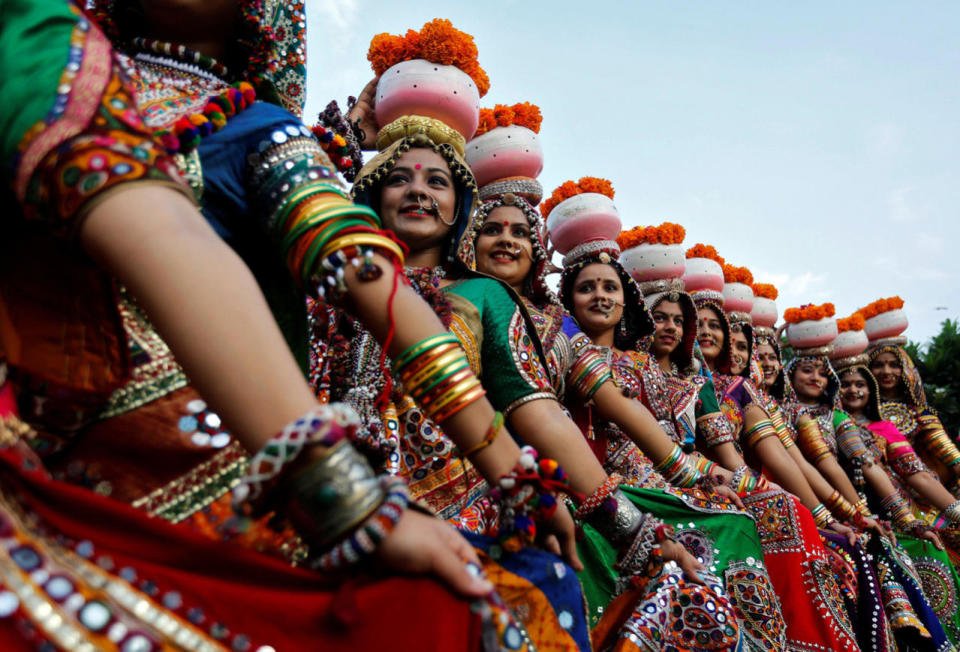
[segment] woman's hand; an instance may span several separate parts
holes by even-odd
[[[454,591],[466,597],[481,597],[490,593],[494,586],[483,577],[475,577],[467,568],[468,562],[480,567],[480,562],[475,551],[465,538],[448,523],[412,510],[407,510],[391,533],[380,545],[376,554],[378,561],[387,568],[397,572],[412,574],[433,574]]]
[[[660,545],[663,559],[667,561],[674,561],[680,566],[688,580],[698,584],[705,584],[696,571],[703,570],[706,568],[694,557],[689,553],[683,545],[678,542],[670,540],[665,540]]]
[[[918,536],[921,539],[925,539],[931,542],[935,545],[938,550],[942,551],[945,549],[944,545],[937,532],[932,529],[928,529]]]
[[[376,137],[380,127],[376,121],[375,110],[375,95],[379,77],[377,77],[368,82],[360,94],[355,105],[349,110],[347,118],[351,124],[356,124],[359,119],[359,127],[363,134],[360,144],[363,150],[371,151],[376,149]]]
[[[846,537],[851,546],[855,546],[857,542],[857,535],[852,529],[838,521],[834,521],[829,527],[829,529],[836,533],[840,534]]]
[[[741,510],[746,508],[739,497],[733,489],[726,485],[721,484],[714,487],[713,491],[720,496],[727,498],[729,500]]]
[[[572,517],[568,510],[561,504],[557,509],[555,513],[548,521],[539,523],[538,526],[544,535],[542,542],[543,547],[550,552],[559,556],[576,571],[582,571],[583,567],[576,550],[575,525]]]
[[[874,532],[879,536],[887,538],[895,547],[897,544],[896,538],[894,532],[877,519],[864,517],[863,520],[863,528]]]

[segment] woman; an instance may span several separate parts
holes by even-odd
[[[839,368],[840,394],[844,409],[859,426],[865,442],[877,463],[888,474],[896,489],[896,495],[883,499],[874,491],[868,493],[868,499],[888,513],[898,531],[898,541],[913,562],[923,586],[923,592],[945,631],[954,640],[957,632],[957,612],[955,608],[958,582],[955,567],[956,554],[953,549],[958,521],[958,503],[921,461],[913,449],[893,424],[879,418],[879,386],[867,367],[865,356]],[[924,522],[926,515],[920,504],[938,509],[948,519],[945,524],[940,520],[938,534],[945,536],[950,548],[945,552],[936,534],[928,533]],[[910,589],[910,582],[903,581],[904,588]],[[916,612],[923,618],[923,610],[918,607]]]
[[[868,486],[874,495],[889,501],[896,496],[896,490],[882,466],[876,464],[861,435],[860,430],[846,414],[837,408],[839,404],[839,382],[826,356],[803,355],[789,362],[785,370],[790,396],[785,401],[787,412],[793,416],[801,411],[816,420],[822,438],[817,443],[801,440],[800,448],[815,463],[830,456],[835,464],[841,457],[848,470],[840,469],[844,481],[834,484],[840,494],[853,494],[854,500],[862,504],[866,502],[856,492],[845,473],[849,472],[857,484]],[[896,599],[886,607],[888,612],[896,613],[898,617],[890,619],[898,638],[932,638],[939,649],[945,642],[925,600],[921,593],[914,593],[911,608]],[[903,563],[890,545],[874,550],[872,565],[868,560],[858,561],[858,571],[865,572],[867,564],[880,575],[889,574],[889,570]],[[918,538],[923,535],[923,527],[906,531]],[[909,568],[895,569],[903,576],[909,574]],[[889,601],[891,596],[883,595]]]
[[[614,421],[622,424],[624,414],[642,407],[623,396],[621,382],[611,394],[595,394],[591,403],[600,414],[595,425],[582,399],[573,392],[563,394],[575,353],[586,350],[585,335],[573,324],[546,285],[547,254],[542,240],[544,229],[541,216],[523,199],[510,194],[485,202],[475,215],[464,241],[473,243],[469,249],[461,247],[461,259],[476,262],[476,270],[507,282],[522,296],[546,350],[553,387],[575,415],[586,415],[588,436],[592,436],[592,447],[608,473],[619,473],[632,488],[627,495],[642,509],[655,514],[678,529],[680,539],[714,575],[722,579],[738,615],[747,644],[752,649],[775,649],[783,646],[783,625],[766,571],[755,560],[762,556],[752,521],[732,517],[728,504],[712,501],[709,494],[699,489],[679,490],[668,484],[625,431],[630,428],[604,422],[603,413],[616,415]],[[589,571],[581,575],[592,614],[597,622],[603,609],[617,592],[617,573],[608,565],[614,551],[592,528],[586,528],[587,540],[581,543],[580,553]],[[637,310],[630,313],[646,324],[646,311],[639,296],[635,294]]]
[[[722,295],[708,290],[693,293],[698,310],[698,343],[705,365],[704,373],[710,376],[715,384],[721,408],[732,424],[732,436],[711,442],[709,455],[728,468],[742,468],[745,464],[740,452],[796,497],[783,493],[756,492],[743,498],[745,505],[754,512],[764,547],[765,560],[787,617],[787,641],[816,641],[827,648],[856,647],[857,637],[852,628],[825,550],[816,529],[818,524],[852,539],[852,531],[831,518],[782,442],[763,408],[760,394],[746,378],[729,374],[733,357],[730,326],[722,306]],[[802,593],[787,588],[784,578],[789,578],[800,564],[808,564],[817,580]],[[770,514],[785,512],[792,517],[787,521],[778,516],[770,522]],[[785,549],[781,542],[788,532],[793,545]],[[832,624],[822,628],[822,612]],[[817,510],[819,522],[815,522],[811,514],[812,508]],[[770,527],[776,521],[778,528]]]
[[[352,190],[358,202],[374,206],[384,222],[410,249],[408,274],[463,344],[472,365],[479,370],[494,405],[501,410],[518,436],[545,454],[555,456],[567,472],[573,489],[588,494],[587,503],[599,507],[597,490],[609,491],[602,468],[581,452],[585,447],[579,433],[560,408],[550,387],[536,339],[527,335],[528,316],[506,288],[492,279],[474,278],[449,262],[477,196],[472,174],[462,161],[463,138],[441,123],[411,115],[382,128],[378,140],[381,150],[361,171]],[[474,529],[486,529],[487,523],[477,522],[490,511],[477,501],[484,488],[471,468],[454,455],[448,439],[426,413],[411,409],[408,397],[383,391],[389,378],[362,362],[377,359],[379,352],[361,330],[334,314],[330,324],[338,357],[362,390],[345,397],[360,408],[369,421],[379,420],[384,424],[372,444],[391,453],[385,463],[398,465],[398,473],[412,478],[414,495],[424,496],[440,513]],[[612,493],[617,503],[612,513],[585,509],[586,517],[626,552],[636,537],[655,530],[659,523]],[[579,625],[577,605],[555,605],[555,609],[535,612],[541,631],[549,632],[560,641]],[[666,591],[699,592],[704,590],[689,584],[667,566],[667,573],[642,582],[639,596],[630,596],[636,602]],[[697,564],[680,546],[665,536],[658,544],[665,558],[676,558],[694,578]],[[716,625],[716,647],[725,647],[736,634],[736,627]],[[552,566],[530,568],[535,586],[553,575]],[[660,633],[662,627],[639,613],[634,620],[637,627]],[[646,566],[646,552],[641,560],[628,556],[624,564],[638,563],[637,573]],[[730,608],[708,593],[704,599],[726,612]],[[507,567],[518,556],[504,553],[499,558]],[[620,525],[612,525],[607,514],[625,516]],[[390,396],[381,409],[376,400],[378,395]],[[337,381],[331,378],[331,395],[337,398]],[[477,517],[460,515],[469,508]],[[491,547],[491,554],[498,554],[500,546]],[[677,636],[669,632],[656,635]]]
[[[9,103],[3,114],[7,137],[3,153],[25,214],[7,217],[0,283],[2,348],[9,360],[13,387],[30,425],[7,418],[2,422],[2,520],[8,542],[1,553],[4,610],[0,630],[4,648],[155,649],[162,647],[295,649],[318,644],[330,649],[418,645],[426,638],[439,649],[480,647],[482,631],[495,637],[516,625],[486,582],[471,576],[462,561],[479,561],[461,538],[440,522],[406,509],[405,489],[389,479],[378,480],[343,437],[358,424],[344,407],[318,407],[285,343],[249,270],[185,198],[166,153],[144,125],[105,36],[71,4],[52,0],[6,4],[1,38]],[[315,439],[289,452],[285,472],[246,477],[243,486],[254,489],[314,547],[316,562],[336,561],[333,551],[361,550],[389,568],[436,573],[469,599],[487,595],[472,606],[430,579],[375,578],[351,568],[359,581],[345,590],[342,577],[293,568],[283,560],[198,533],[195,527],[149,517],[105,483],[95,490],[53,479],[45,463],[25,446],[60,442],[62,459],[102,423],[124,429],[132,439],[145,434],[184,449],[175,410],[146,416],[137,406],[118,417],[102,414],[135,370],[143,339],[126,341],[115,302],[114,283],[123,283],[164,335],[206,400],[217,407],[245,451],[266,451],[274,433]],[[343,281],[369,307],[369,323],[384,333],[391,285],[391,260],[376,252],[372,262],[388,272],[366,282],[350,269]],[[310,506],[307,489],[324,489],[334,471],[349,469],[354,481],[323,507]],[[128,458],[113,477],[144,475],[153,480],[160,457],[145,465]],[[412,328],[396,335],[392,347],[410,346],[421,334]],[[376,528],[378,546],[368,537],[358,549],[356,524]],[[417,311],[416,297],[396,298],[395,307]],[[212,427],[213,414],[195,405],[194,417]],[[198,466],[197,482],[226,469]],[[437,629],[433,609],[449,614],[449,625]],[[257,378],[263,384],[225,383],[223,378]],[[384,628],[356,627],[378,616]],[[427,321],[422,331],[437,333],[440,327]],[[260,522],[247,531],[269,532]],[[197,18],[185,7],[179,17]]]
[[[960,474],[960,450],[947,434],[935,412],[927,404],[922,380],[913,362],[895,337],[892,341],[872,342],[868,352],[870,370],[878,381],[881,400],[879,410],[883,419],[894,423],[930,468],[937,473],[941,482],[956,496],[958,492],[956,488]]]

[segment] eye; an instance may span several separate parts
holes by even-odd
[[[495,223],[487,223],[482,226],[481,231],[481,235],[497,235],[501,232],[501,228],[499,224]]]
[[[387,179],[385,183],[387,185],[396,185],[401,183],[405,183],[409,182],[409,178],[405,173],[399,172],[393,172]]]
[[[530,235],[529,230],[523,227],[518,227],[513,229],[512,234],[515,237],[521,239],[529,239]]]
[[[447,178],[441,175],[434,175],[429,178],[429,184],[445,187],[449,185]]]

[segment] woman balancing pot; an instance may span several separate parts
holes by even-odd
[[[960,498],[960,450],[955,442],[950,438],[936,414],[927,404],[922,380],[913,362],[903,348],[906,340],[902,335],[908,324],[903,308],[903,301],[898,297],[877,300],[857,311],[865,318],[865,330],[871,342],[867,352],[870,359],[870,368],[879,383],[881,400],[880,413],[884,420],[894,423],[929,467],[936,472],[941,482]]]
[[[723,295],[712,288],[723,283],[722,272],[716,271],[718,278],[696,280],[702,289],[691,293],[698,308],[698,344],[705,365],[703,371],[716,385],[718,402],[730,425],[726,432],[707,442],[709,455],[727,468],[737,469],[738,478],[755,479],[739,481],[743,484],[742,501],[755,514],[764,552],[764,559],[783,606],[782,610],[787,622],[787,641],[794,645],[820,645],[828,649],[857,649],[857,638],[851,625],[817,528],[818,523],[853,540],[852,531],[832,518],[807,479],[809,470],[801,467],[789,448],[792,442],[783,422],[773,423],[762,394],[747,377],[731,375],[733,355],[730,326],[723,308]],[[778,542],[781,536],[766,523],[764,515],[771,510],[789,516],[776,518],[777,524],[789,526],[795,546],[786,551]],[[801,564],[813,570],[819,580],[802,594],[787,587],[797,586],[793,577]],[[744,463],[744,455],[792,495],[779,490],[757,490],[756,472]],[[697,245],[688,255],[716,257],[719,271],[724,261],[711,246]]]

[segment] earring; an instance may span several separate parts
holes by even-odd
[[[621,318],[618,326],[620,335],[624,337],[627,335],[627,328],[625,314]]]

